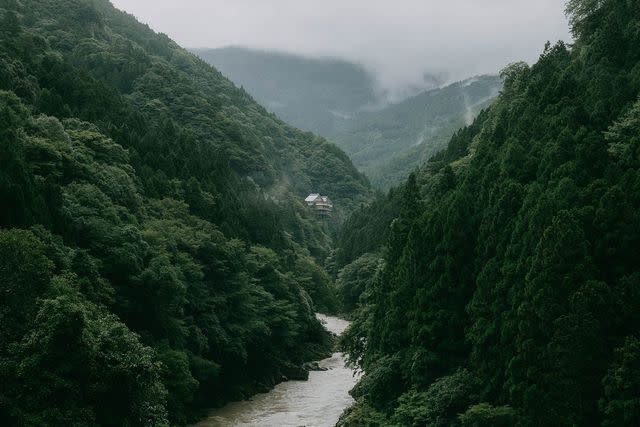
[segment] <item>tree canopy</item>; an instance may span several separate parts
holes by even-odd
[[[371,192],[367,181],[340,150],[323,139],[284,124],[210,66],[104,0],[0,1],[0,384],[0,425],[184,425],[198,418],[208,408],[270,388],[284,377],[303,376],[302,362],[328,353],[331,339],[314,316],[314,310],[336,311],[338,303],[333,281],[323,268],[331,247],[331,234],[345,215]],[[304,203],[304,198],[311,190],[330,195],[337,208],[332,220],[320,221]]]
[[[515,63],[503,70],[504,87],[498,99],[469,126],[456,133],[446,149],[418,169],[394,194],[402,195],[392,219],[383,221],[371,233],[388,236],[378,249],[384,254],[382,270],[369,279],[342,344],[365,374],[353,393],[358,402],[342,419],[342,425],[552,425],[557,426],[638,425],[637,356],[640,259],[640,158],[638,149],[640,93],[640,5],[637,1],[617,0],[589,1],[575,0],[567,4],[576,39],[574,45],[548,44],[536,64]],[[345,224],[352,224],[383,209],[375,203],[356,212]],[[357,234],[345,229],[338,253],[351,253]]]

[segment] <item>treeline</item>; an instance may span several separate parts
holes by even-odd
[[[205,63],[102,0],[1,1],[0,8],[0,326],[0,425],[180,425],[196,419],[211,407],[267,389],[283,378],[305,376],[299,365],[330,350],[330,339],[313,314],[315,310],[332,311],[339,308],[332,281],[323,266],[330,251],[330,225],[319,222],[301,201],[311,189],[330,195],[338,207],[337,220],[369,193],[369,185],[341,151],[320,138],[285,125]]]
[[[381,249],[355,240],[361,233],[345,230],[341,250],[349,264],[341,270],[343,295],[359,294],[353,323],[342,343],[352,362],[366,372],[352,392],[358,402],[341,417],[340,426],[394,425],[428,426],[635,426],[640,424],[640,105],[640,3],[635,0],[571,0],[567,7],[576,44],[548,44],[536,65],[514,64],[503,71],[504,88],[497,101],[472,124],[455,135],[446,150],[427,163],[390,196],[355,214],[346,224],[360,224],[362,231],[368,227],[362,218],[376,218],[376,212],[397,209],[394,218],[367,233],[386,237]],[[382,263],[372,267],[368,261],[370,252],[381,254]]]

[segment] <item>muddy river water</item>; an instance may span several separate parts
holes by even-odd
[[[198,427],[229,426],[246,426],[285,427],[289,426],[324,427],[334,426],[340,415],[353,401],[348,392],[355,384],[357,380],[350,368],[345,367],[344,359],[341,353],[334,353],[332,356],[319,362],[320,366],[328,369],[324,371],[310,371],[308,381],[289,381],[278,384],[270,392],[253,396],[250,400],[231,403],[210,413],[209,417],[195,425]],[[317,316],[328,330],[339,335],[347,328],[348,322],[339,318],[318,314]]]

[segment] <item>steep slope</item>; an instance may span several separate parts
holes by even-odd
[[[466,125],[497,96],[502,84],[499,76],[480,76],[438,89],[424,92],[378,111],[360,113],[345,125],[336,135],[334,140],[351,158],[356,166],[370,178],[375,186],[387,189],[404,181],[411,171],[443,148],[456,130]]]
[[[192,420],[205,408],[266,389],[284,377],[304,376],[298,365],[329,350],[329,342],[313,311],[335,309],[336,303],[330,280],[322,265],[332,246],[327,230],[369,193],[368,183],[342,152],[321,138],[285,125],[207,64],[103,0],[3,0],[0,9],[0,301],[0,425],[180,425]],[[320,222],[302,202],[310,190],[330,195],[337,207],[334,223]]]
[[[338,59],[308,58],[297,55],[268,51],[262,51],[239,47],[229,47],[216,49],[191,49],[195,54],[214,66],[238,85],[243,87],[263,105],[287,122],[299,128],[315,132],[329,138],[334,135],[336,128],[350,116],[364,107],[374,105],[377,101],[373,79],[365,69],[359,65]]]
[[[453,137],[446,150],[434,157],[396,191],[396,218],[383,220],[377,230],[366,220],[390,209],[384,200],[357,212],[346,224],[361,226],[362,232],[343,231],[345,262],[357,259],[340,272],[342,293],[353,300],[352,290],[362,291],[352,325],[342,345],[366,374],[352,392],[359,402],[344,415],[340,425],[517,426],[632,426],[640,424],[639,360],[640,248],[640,9],[639,1],[609,0],[599,1],[573,0],[567,3],[576,41],[571,47],[564,44],[548,45],[536,65],[514,64],[503,71],[504,90],[489,110]],[[382,251],[383,263],[379,269],[360,253],[376,251],[374,240],[363,244],[349,241],[369,232],[378,236],[391,227]]]
[[[291,124],[320,134],[334,142],[349,155],[358,169],[365,173],[376,187],[387,189],[402,182],[412,170],[444,147],[455,131],[469,122],[496,97],[501,87],[501,79],[496,76],[480,76],[440,88],[440,77],[425,75],[424,88],[410,88],[408,98],[390,105],[368,71],[359,65],[338,59],[307,58],[297,55],[235,47],[216,49],[192,49],[195,53],[245,89],[270,111]]]

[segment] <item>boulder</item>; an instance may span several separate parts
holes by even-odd
[[[314,362],[307,362],[303,365],[303,369],[307,370],[308,371],[325,371],[329,370],[325,367],[321,367],[317,361],[312,361]]]
[[[308,380],[309,375],[308,370],[304,369],[303,367],[291,364],[287,364],[281,368],[281,372],[282,376],[289,380]]]

